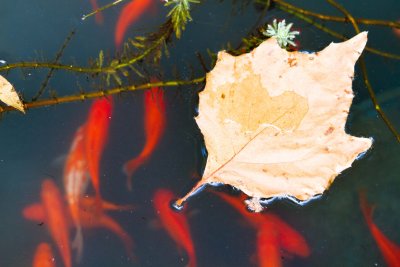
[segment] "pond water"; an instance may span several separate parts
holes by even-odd
[[[150,159],[134,173],[132,191],[127,190],[123,164],[140,153],[145,143],[143,91],[129,92],[113,97],[114,105],[108,140],[102,155],[100,167],[100,188],[103,198],[114,203],[135,205],[133,209],[106,212],[133,238],[135,259],[128,256],[120,239],[113,233],[103,228],[83,229],[84,249],[81,261],[77,263],[73,252],[72,266],[98,267],[135,266],[186,266],[188,259],[185,249],[179,249],[162,226],[152,201],[155,192],[161,188],[167,188],[182,197],[197,182],[196,174],[203,172],[205,162],[203,138],[194,120],[201,85],[165,88],[166,128]],[[400,146],[375,111],[357,65],[353,88],[355,96],[346,127],[348,134],[374,138],[373,146],[363,158],[354,162],[352,167],[344,171],[321,197],[303,206],[284,199],[269,204],[266,212],[278,216],[304,237],[311,251],[308,257],[280,254],[283,266],[388,266],[368,228],[360,208],[359,192],[365,190],[369,203],[375,205],[373,220],[386,236],[400,245],[399,219],[400,215]],[[36,246],[43,241],[49,243],[53,248],[56,267],[65,266],[47,227],[47,222],[41,223],[25,219],[21,214],[25,206],[40,201],[41,184],[44,179],[52,179],[63,191],[63,168],[75,132],[87,119],[92,100],[27,110],[26,116],[15,112],[6,113],[0,123],[0,237],[0,266],[31,266]],[[101,50],[112,56],[116,51],[114,40],[115,25],[121,10],[128,0],[103,12],[104,22],[98,25],[93,17],[82,21],[81,16],[92,11],[91,1],[3,0],[0,12],[0,59],[10,63],[25,61],[53,61],[68,34],[75,28],[76,32],[62,55],[61,63],[86,66],[90,58],[96,58]],[[203,1],[198,5],[193,5],[192,18],[180,40],[174,38],[169,48],[169,57],[163,57],[160,66],[154,69],[146,68],[146,74],[166,79],[188,79],[205,75],[196,53],[202,54],[207,67],[211,68],[207,50],[216,52],[231,45],[235,48],[255,24],[271,23],[274,18],[285,19],[302,31],[298,39],[302,50],[317,51],[338,40],[307,23],[275,7],[261,17],[261,7],[250,2],[236,1]],[[257,259],[257,234],[242,215],[210,191],[233,192],[229,187],[210,188],[190,199],[182,212],[188,220],[197,258],[197,266],[217,267],[232,266],[261,266]],[[400,66],[397,61],[366,53],[366,61],[370,80],[385,111],[396,128],[400,129]],[[399,20],[400,2],[395,0],[371,1],[340,1],[356,17],[390,20]],[[78,93],[80,87],[87,91],[98,89],[102,85],[85,75],[58,70],[51,79],[45,97],[56,90],[58,96]],[[47,69],[15,69],[7,73],[1,72],[28,101],[33,97],[48,73]],[[163,22],[168,11],[161,2],[155,1],[128,30],[127,35],[131,37],[153,31]],[[369,31],[369,46],[394,53],[400,51],[400,38],[396,38],[391,29],[385,27],[361,25],[361,29]],[[317,12],[341,16],[340,12],[324,1],[292,2],[292,3]],[[326,21],[325,25],[347,36],[355,35],[351,25]],[[131,82],[141,84],[145,79],[132,74]],[[98,0],[100,7],[110,2]],[[74,238],[75,230],[70,230],[70,239]],[[87,194],[95,195],[91,186]]]

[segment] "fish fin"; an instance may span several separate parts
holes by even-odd
[[[130,211],[136,208],[135,205],[130,204],[126,204],[122,205],[113,203],[105,200],[102,201],[102,206],[103,210],[114,211]]]
[[[83,255],[83,237],[82,230],[81,226],[77,226],[75,237],[71,245],[74,250],[76,250],[77,254],[76,255],[76,259],[77,263],[80,263]]]
[[[146,161],[147,157],[145,157],[139,156],[125,163],[123,167],[123,171],[127,176],[127,187],[129,191],[132,191],[132,179],[133,175],[140,166]]]
[[[106,215],[102,215],[101,218],[101,225],[115,234],[120,238],[123,243],[125,247],[125,249],[128,255],[132,260],[136,261],[137,259],[133,252],[134,244],[132,239],[128,233],[113,219],[110,217]]]
[[[94,206],[95,210],[95,214],[98,218],[103,212],[103,201],[99,193],[96,193],[95,198]]]

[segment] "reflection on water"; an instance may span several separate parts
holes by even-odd
[[[254,215],[238,208],[207,190],[191,199],[183,211],[170,213],[169,206],[158,205],[154,195],[162,189],[182,197],[195,183],[204,166],[205,156],[202,137],[194,121],[198,86],[164,89],[165,126],[158,134],[154,124],[160,126],[159,103],[151,109],[147,92],[131,92],[114,97],[112,114],[100,112],[93,116],[98,120],[91,129],[91,142],[85,140],[84,149],[75,155],[70,184],[64,182],[66,165],[71,159],[72,144],[78,127],[87,127],[93,100],[30,110],[26,115],[7,113],[0,122],[0,178],[0,208],[2,214],[0,222],[0,266],[31,266],[36,249],[48,256],[50,246],[57,266],[184,266],[188,264],[207,267],[238,266],[261,266],[262,255],[269,255],[265,261],[286,266],[387,266],[360,209],[359,192],[365,190],[370,204],[376,206],[372,221],[393,243],[400,244],[400,232],[396,227],[399,223],[399,146],[373,109],[358,71],[354,82],[355,97],[346,130],[356,136],[370,136],[374,138],[373,148],[351,168],[343,172],[322,197],[302,207],[284,199],[271,203],[264,215]],[[54,58],[66,36],[74,27],[77,32],[64,52],[61,62],[86,65],[89,57],[97,57],[100,49],[112,55],[115,51],[114,36],[116,21],[124,3],[103,12],[103,24],[97,24],[94,17],[81,21],[82,15],[91,11],[90,1],[19,1],[4,1],[0,13],[0,59],[9,62]],[[188,78],[204,72],[195,51],[200,52],[206,65],[212,60],[205,56],[207,49],[218,52],[229,42],[235,47],[254,24],[261,11],[250,4],[239,12],[231,12],[232,2],[225,1],[221,3],[209,2],[194,7],[193,18],[180,40],[174,41],[168,58],[164,57],[158,70],[145,70],[155,76]],[[367,63],[371,81],[385,110],[396,126],[400,128],[399,83],[397,78],[400,72],[398,62],[367,55]],[[302,31],[299,40],[303,50],[320,50],[334,38],[277,9],[267,12],[261,21],[270,22],[274,18],[285,18]],[[27,70],[11,71],[7,77],[27,100],[33,98],[49,70]],[[60,94],[76,93],[80,87],[88,91],[99,86],[90,79],[58,70],[50,81],[47,94],[55,89]],[[133,35],[155,29],[164,19],[167,12],[160,2],[144,12],[126,34]],[[389,29],[370,27],[369,46],[392,51],[400,47],[400,42]],[[374,1],[343,3],[357,17],[379,18]],[[123,164],[139,154],[146,158],[132,172],[132,190],[128,191]],[[398,2],[386,0],[379,5],[385,19],[398,20]],[[332,14],[332,8],[312,0],[312,9]],[[326,22],[343,34],[353,35],[350,27]],[[236,191],[221,186],[224,195],[239,195]],[[97,192],[94,177],[98,177],[99,190]],[[79,250],[83,254],[78,264]],[[257,220],[263,226],[255,227]],[[100,0],[99,5],[108,3]],[[104,136],[107,127],[108,137]]]

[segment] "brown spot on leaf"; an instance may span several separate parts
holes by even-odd
[[[328,135],[332,133],[333,132],[335,128],[331,126],[325,131],[324,135]]]

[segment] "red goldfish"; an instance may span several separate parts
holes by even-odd
[[[99,175],[99,166],[102,153],[108,138],[109,126],[112,114],[112,99],[103,98],[94,101],[92,105],[90,110],[88,119],[85,126],[85,150],[88,170],[91,178],[92,184],[95,190],[96,196],[96,205],[99,212],[101,209],[100,178]]]
[[[87,188],[88,183],[87,170],[87,164],[85,156],[84,138],[85,130],[84,126],[81,126],[76,132],[66,162],[64,169],[64,185],[67,202],[69,206],[70,213],[76,229],[76,233],[75,238],[72,244],[77,250],[77,258],[80,259],[83,252],[83,238],[79,215],[80,201]]]
[[[163,92],[159,87],[155,87],[150,90],[145,91],[144,95],[145,115],[145,127],[146,142],[144,147],[140,154],[126,163],[123,168],[124,171],[128,177],[127,182],[128,189],[131,190],[132,188],[132,178],[133,174],[137,169],[140,166],[149,159],[150,156],[159,142],[162,135],[164,133],[166,121],[165,116],[165,105]]]
[[[275,215],[266,214],[266,222],[261,225],[257,233],[257,251],[260,267],[278,267],[282,266],[282,250],[301,257],[308,257],[310,254],[310,250],[304,238],[296,231]]]
[[[149,7],[152,2],[151,0],[132,0],[131,2],[124,6],[120,15],[119,16],[116,26],[115,33],[115,44],[118,49],[121,46],[125,33],[129,26],[136,21],[145,10]]]
[[[279,236],[278,232],[274,228],[273,223],[266,221],[260,228],[257,233],[257,251],[259,266],[264,267],[278,267],[282,266],[281,259],[279,243]]]
[[[95,19],[97,24],[102,24],[104,19],[103,20],[103,16],[101,12],[97,12],[95,15]],[[91,6],[92,4],[92,8],[95,12],[95,10],[99,9],[97,2],[97,0],[90,0]]]
[[[189,262],[187,266],[192,267],[196,267],[196,258],[195,251],[192,239],[190,234],[189,227],[186,217],[182,213],[174,212],[170,206],[170,202],[174,199],[174,195],[169,190],[161,189],[155,193],[153,201],[154,201],[154,207],[160,219],[163,226],[172,239],[175,241],[178,246],[184,248],[189,258]]]
[[[94,202],[94,198],[89,197],[81,199],[81,208],[79,213],[81,226],[84,228],[105,228],[109,230],[118,236],[123,242],[128,255],[132,258],[134,258],[133,251],[133,242],[131,238],[116,221],[104,213],[97,214],[92,207]],[[22,213],[24,218],[40,223],[48,224],[47,219],[45,214],[44,205],[41,203],[34,203],[24,208]],[[102,208],[105,210],[119,210],[131,208],[130,206],[126,205],[121,206],[107,202],[103,202]],[[75,227],[74,223],[72,218],[67,216],[67,222],[69,227]]]
[[[35,254],[33,262],[33,267],[55,267],[55,265],[53,253],[51,248],[49,244],[43,242],[38,245]]]
[[[382,254],[385,261],[389,267],[400,267],[400,246],[388,239],[374,223],[372,220],[373,207],[369,206],[365,196],[362,192],[360,195],[360,203],[361,209],[369,229],[377,244]]]
[[[49,179],[47,179],[42,182],[41,199],[45,216],[46,224],[50,233],[50,234],[57,246],[64,263],[64,267],[71,267],[71,256],[69,236],[68,218],[63,201],[62,195],[54,182]]]
[[[295,230],[289,225],[277,216],[270,213],[265,214],[248,212],[245,206],[244,201],[246,197],[243,193],[239,198],[216,192],[216,194],[230,204],[244,216],[255,229],[257,229],[257,247],[259,262],[259,266],[265,267],[282,266],[281,259],[281,250],[284,250],[292,254],[303,257],[309,256],[310,250],[306,240]]]

